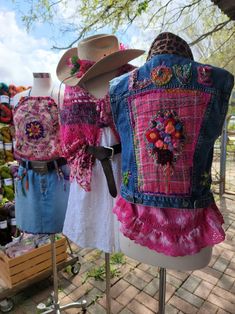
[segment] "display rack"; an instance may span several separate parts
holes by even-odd
[[[30,286],[47,278],[52,275],[52,268],[50,263],[49,267],[30,278],[30,277],[25,280],[19,282],[15,284],[8,282],[8,288],[4,289],[0,294],[0,310],[3,312],[7,312],[11,311],[14,306],[14,303],[12,297]],[[70,271],[75,275],[79,274],[80,266],[79,259],[77,255],[73,253],[70,245],[68,245],[70,251],[67,255],[67,258],[63,260],[57,264],[57,270],[62,270],[68,266],[72,266]],[[40,248],[34,250],[34,252],[37,250],[44,249],[45,251],[45,247],[48,246],[50,247],[50,244],[43,246]],[[22,255],[22,259],[26,255],[30,253],[25,253],[27,254]],[[69,244],[67,237],[65,241]],[[3,262],[1,256],[0,257],[0,261]],[[26,261],[27,264],[27,258]]]

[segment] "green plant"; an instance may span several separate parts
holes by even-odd
[[[82,284],[84,284],[89,278],[93,278],[96,280],[104,281],[106,276],[105,266],[104,264],[98,267],[95,267],[86,272],[86,273],[83,279]],[[119,269],[111,265],[110,270],[110,274],[111,278],[113,278],[120,275],[120,273]]]
[[[122,253],[119,252],[115,253],[111,255],[110,264],[124,264],[126,263],[125,256],[123,253]]]

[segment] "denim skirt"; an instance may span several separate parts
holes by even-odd
[[[46,234],[62,232],[66,212],[70,186],[69,181],[69,169],[67,165],[61,167],[61,175],[55,169],[44,174],[40,174],[32,170],[28,170],[21,166],[19,167],[17,179],[15,179],[15,197],[16,223],[20,230],[30,233],[44,233]]]

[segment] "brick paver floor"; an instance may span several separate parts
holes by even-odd
[[[214,248],[212,258],[209,265],[203,269],[190,272],[186,272],[167,270],[166,285],[166,314],[184,313],[189,314],[197,313],[204,314],[218,314],[235,313],[235,196],[227,195],[218,202],[225,220],[226,240]],[[125,257],[125,263],[114,268],[120,272],[111,280],[112,313],[129,314],[152,314],[158,312],[159,282],[159,271],[157,267],[153,267]],[[88,271],[100,266],[104,263],[104,255],[96,250],[84,249],[79,249],[73,245],[73,249],[77,251],[82,266],[78,275],[74,276],[71,273],[63,271],[59,272],[60,284],[60,289],[59,296],[62,304],[80,300],[86,299],[88,303],[87,314],[99,314],[106,313],[105,285],[105,281],[96,280],[92,277],[84,281]],[[21,314],[30,314],[37,313],[35,309],[38,302],[45,302],[50,294],[51,286],[51,280],[44,280],[44,281],[26,289],[14,297],[15,307],[10,313]],[[80,313],[80,309],[71,309],[64,312],[69,314]]]

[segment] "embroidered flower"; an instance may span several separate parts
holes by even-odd
[[[209,86],[212,85],[212,76],[211,78],[212,71],[212,67],[208,66],[198,66],[197,70],[198,74],[198,82],[201,84]]]
[[[150,154],[155,160],[159,164],[164,165],[171,164],[177,160],[184,145],[185,141],[184,126],[182,122],[177,115],[175,111],[171,110],[160,110],[151,120],[149,124],[151,126],[146,131],[144,135],[146,140],[148,143],[147,148]],[[162,131],[158,132],[158,127],[160,126],[161,130]]]
[[[159,133],[157,131],[153,130],[149,130],[146,134],[146,137],[149,142],[153,143],[157,142],[156,141],[159,137]]]
[[[184,85],[188,83],[189,83],[190,80],[192,75],[192,65],[190,62],[189,64],[179,65],[173,65],[173,70],[177,80],[178,80],[180,84]]]
[[[44,130],[43,126],[40,122],[36,121],[34,121],[26,124],[26,128],[25,132],[29,139],[32,139],[37,140],[43,137],[44,135]]]
[[[153,82],[157,85],[161,86],[166,84],[171,80],[172,76],[172,72],[171,68],[164,65],[159,65],[161,66],[158,66],[151,71],[151,78]]]

